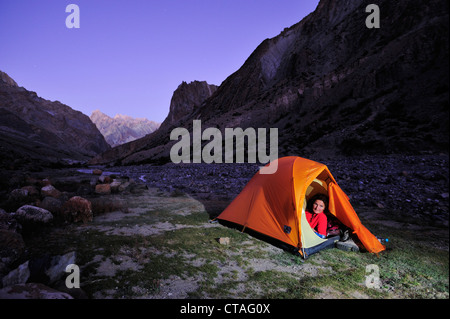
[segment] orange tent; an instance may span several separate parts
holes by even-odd
[[[378,253],[386,249],[369,230],[363,226],[355,211],[351,205],[347,196],[338,185],[326,165],[299,157],[291,156],[278,159],[278,170],[273,174],[266,174],[256,173],[241,192],[217,218],[243,226],[283,242],[293,247],[305,258],[317,251],[321,244],[325,243],[328,239],[323,239],[316,235],[309,225],[304,214],[307,200],[318,193],[323,193],[329,196],[329,211],[345,225],[350,228],[369,252]]]

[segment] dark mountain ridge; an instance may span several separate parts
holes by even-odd
[[[279,156],[300,155],[304,157],[373,154],[410,154],[426,152],[448,153],[449,112],[448,99],[449,78],[448,71],[448,3],[441,1],[406,1],[396,2],[384,0],[378,2],[381,14],[381,28],[369,30],[364,23],[368,15],[364,9],[372,2],[363,0],[346,1],[322,0],[314,12],[276,37],[262,42],[238,71],[229,76],[212,95],[190,113],[179,117],[177,122],[165,121],[158,131],[121,148],[114,149],[95,158],[92,163],[106,163],[129,164],[145,162],[169,161],[170,148],[177,142],[169,139],[171,130],[179,126],[191,129],[193,119],[202,119],[202,128],[217,127],[223,131],[227,127],[279,128]]]
[[[17,85],[17,83],[4,72],[0,72],[0,158],[0,163],[3,168],[25,165],[35,166],[40,163],[45,165],[55,163],[63,164],[86,161],[95,155],[110,148],[101,134],[96,127],[87,116],[58,101],[49,101],[40,97],[35,93]]]

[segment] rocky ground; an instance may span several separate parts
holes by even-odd
[[[103,172],[90,168],[38,169],[33,172],[3,171],[0,213],[0,270],[2,298],[157,298],[278,298],[279,294],[289,298],[406,298],[411,297],[448,298],[448,285],[441,287],[442,271],[448,273],[448,245],[448,155],[417,155],[340,158],[317,160],[327,165],[339,184],[347,194],[364,224],[377,235],[393,235],[393,245],[384,261],[365,254],[359,256],[324,253],[310,261],[302,263],[273,246],[248,235],[207,221],[220,213],[242,189],[259,168],[257,164],[168,164],[161,166],[146,165],[102,168]],[[365,264],[386,262],[387,271],[382,290],[374,291],[363,290],[358,283],[350,288],[338,288],[339,275],[356,272],[363,277]],[[83,289],[67,291],[61,278],[68,260],[81,266]],[[404,252],[406,240],[422,254],[430,254],[432,269],[437,268],[436,273],[424,274],[430,267]],[[316,288],[306,295],[290,286],[299,280]],[[420,264],[411,269],[409,258]],[[335,271],[345,263],[344,272]],[[328,282],[323,278],[335,278],[336,282]]]
[[[350,198],[352,204],[356,207],[372,207],[384,209],[390,219],[444,227],[448,227],[449,213],[449,168],[448,155],[424,155],[406,156],[392,155],[390,156],[369,156],[320,159],[316,161],[326,164],[340,186]],[[166,191],[185,192],[199,199],[228,203],[240,192],[249,180],[258,171],[259,166],[255,164],[170,164],[162,166],[141,165],[137,166],[115,167],[113,169],[143,182],[150,187],[156,187]]]

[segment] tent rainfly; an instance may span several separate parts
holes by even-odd
[[[248,228],[289,245],[305,259],[315,252],[319,251],[326,241],[315,234],[306,219],[305,212],[307,201],[313,196],[318,193],[326,194],[329,198],[329,212],[336,217],[339,221],[352,230],[367,251],[373,253],[378,253],[386,249],[371,232],[363,225],[349,201],[348,197],[338,185],[326,165],[304,158],[293,156],[278,158],[278,170],[273,174],[266,174],[256,173],[240,193],[216,219],[227,221],[243,226],[243,229]]]

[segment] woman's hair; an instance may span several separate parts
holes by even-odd
[[[311,212],[313,211],[313,204],[314,204],[316,200],[320,200],[324,202],[325,206],[324,212],[328,212],[328,208],[329,200],[327,195],[319,193],[315,195],[308,201],[307,208],[308,211]]]

